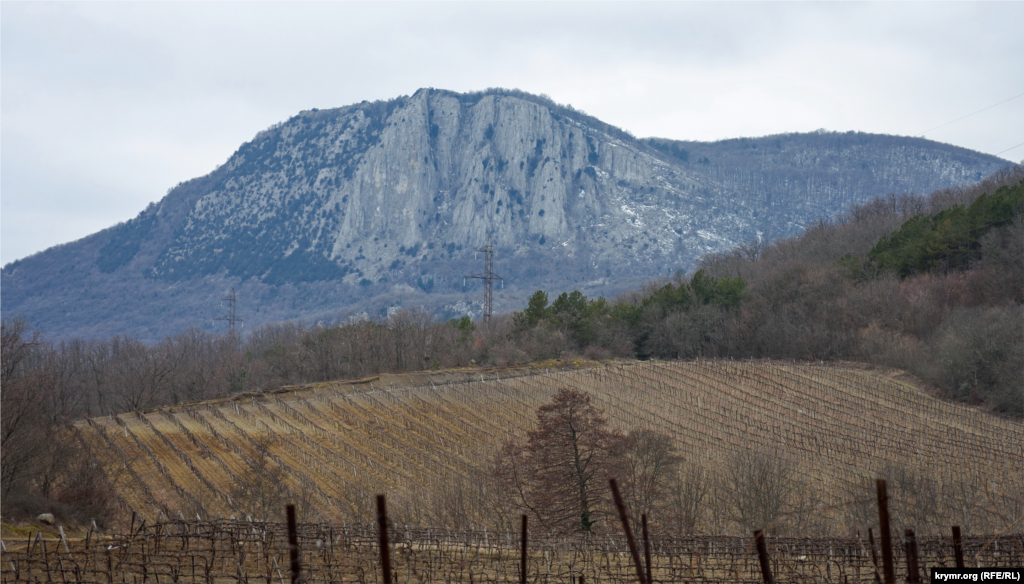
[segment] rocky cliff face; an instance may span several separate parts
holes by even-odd
[[[382,104],[363,104],[338,110],[307,112],[247,143],[226,165],[227,179],[198,200],[179,232],[153,265],[151,276],[176,280],[226,271],[232,275],[277,283],[333,278],[353,285],[363,281],[409,283],[410,276],[448,282],[468,269],[443,270],[445,262],[457,263],[492,234],[505,270],[528,273],[552,254],[573,260],[573,271],[590,280],[684,268],[707,249],[718,249],[752,233],[751,210],[739,205],[725,213],[708,199],[721,188],[712,180],[700,178],[623,133],[537,101],[501,94],[462,95],[423,90],[410,97]]]
[[[242,289],[242,316],[252,324],[286,318],[329,318],[350,311],[422,306],[451,314],[473,309],[479,288],[462,277],[481,270],[473,251],[491,235],[496,245],[496,268],[507,286],[496,298],[498,309],[515,310],[532,290],[582,289],[589,294],[613,294],[652,278],[688,268],[706,252],[722,250],[757,237],[771,238],[796,233],[803,224],[884,192],[931,189],[974,180],[1004,165],[999,159],[922,140],[854,134],[794,135],[707,144],[638,139],[579,112],[521,92],[498,91],[464,94],[424,89],[409,97],[304,113],[257,135],[213,174],[182,184],[133,220],[84,239],[8,265],[3,270],[4,314],[20,313],[54,333],[95,335],[126,331],[152,338],[189,324],[210,325],[226,285]]]

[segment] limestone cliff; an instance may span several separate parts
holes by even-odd
[[[926,190],[974,180],[1004,165],[1000,159],[923,140],[855,134],[796,135],[708,144],[639,139],[577,111],[522,92],[497,90],[469,94],[423,89],[405,98],[302,113],[257,135],[212,174],[180,185],[133,220],[81,240],[4,267],[4,314],[20,313],[54,333],[96,335],[126,331],[152,338],[189,324],[211,326],[225,287],[233,285],[242,290],[241,313],[250,325],[287,318],[325,319],[354,311],[420,306],[452,315],[469,310],[479,298],[478,285],[462,278],[481,269],[472,252],[492,234],[497,248],[496,267],[506,286],[496,299],[499,310],[519,309],[526,295],[539,288],[611,295],[647,280],[691,267],[701,256],[755,238],[791,235],[815,218],[833,216],[851,204],[889,191]]]

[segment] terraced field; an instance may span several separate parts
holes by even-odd
[[[386,493],[397,517],[409,524],[439,525],[453,500],[487,497],[486,469],[506,439],[523,438],[534,425],[534,411],[564,385],[586,391],[616,429],[654,429],[673,437],[686,460],[714,470],[743,449],[770,450],[793,461],[803,487],[818,494],[818,514],[841,527],[858,505],[870,507],[870,484],[882,469],[900,468],[931,479],[948,492],[966,486],[975,508],[1001,509],[1010,523],[1020,516],[1024,491],[1024,425],[933,398],[900,374],[850,366],[705,360],[684,362],[634,362],[566,369],[483,372],[473,381],[463,372],[413,376],[394,384],[378,379],[323,384],[83,421],[75,428],[81,440],[105,465],[124,508],[151,519],[251,515],[254,510],[231,495],[262,471],[282,483],[288,500],[302,501],[309,521],[371,521],[374,493]],[[466,517],[478,527],[488,525],[485,511]]]

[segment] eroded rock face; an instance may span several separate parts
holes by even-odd
[[[496,245],[496,272],[506,279],[495,298],[496,310],[519,310],[533,290],[580,290],[591,296],[611,295],[694,265],[703,255],[758,238],[769,239],[796,234],[804,225],[885,192],[923,191],[976,180],[1007,163],[996,158],[925,140],[851,133],[799,134],[707,143],[641,140],[577,111],[522,92],[499,90],[468,94],[426,89],[395,100],[304,112],[255,136],[212,174],[183,183],[131,221],[3,267],[3,310],[24,316],[53,336],[101,336],[129,332],[150,340],[197,323],[211,327],[228,286],[237,287],[246,326],[286,319],[325,320],[360,310],[372,314],[401,307],[422,307],[447,316],[479,313],[480,285],[463,277],[483,268],[474,251],[491,235]]]
[[[585,116],[516,96],[496,94],[467,96],[423,89],[412,96],[385,103],[305,113],[247,143],[226,165],[229,177],[197,201],[179,233],[158,258],[150,273],[157,278],[178,279],[226,270],[237,275],[267,280],[338,279],[348,283],[408,280],[421,275],[423,264],[463,258],[492,235],[507,272],[517,270],[514,261],[541,262],[551,253],[566,259],[582,281],[684,268],[708,250],[724,248],[752,233],[750,212],[719,213],[707,202],[713,192],[707,183],[666,160],[662,154],[603,124],[591,124]],[[432,281],[451,284],[452,274],[429,270]]]

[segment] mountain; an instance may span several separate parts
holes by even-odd
[[[855,133],[792,134],[707,143],[638,138],[578,111],[520,91],[496,90],[465,94],[424,88],[411,96],[326,110],[309,110],[260,133],[211,174],[182,183],[130,221],[4,266],[1,273],[4,315],[20,315],[52,336],[99,337],[128,332],[150,341],[193,324],[211,329],[223,311],[221,299],[231,286],[239,292],[239,315],[248,327],[284,319],[328,320],[355,313],[384,314],[399,307],[423,307],[445,316],[480,312],[481,284],[463,277],[483,270],[475,251],[493,236],[496,272],[505,279],[495,294],[495,310],[518,309],[533,290],[579,289],[590,296],[616,294],[653,278],[689,268],[704,255],[757,238],[769,240],[794,234],[816,219],[835,216],[850,205],[887,192],[922,192],[974,181],[1010,163],[995,157],[922,139]]]

